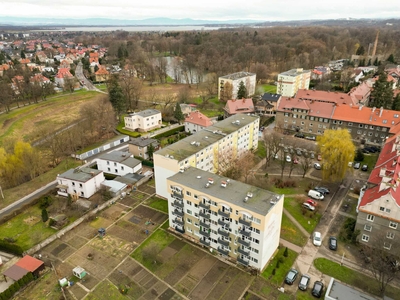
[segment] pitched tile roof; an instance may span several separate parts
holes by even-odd
[[[2,274],[14,280],[15,281],[17,281],[23,277],[28,273],[28,270],[25,269],[16,265],[13,265],[5,271]]]
[[[224,109],[230,114],[245,113],[253,113],[254,111],[254,106],[253,102],[251,98],[244,98],[242,99],[238,99],[228,100]]]
[[[307,110],[309,116],[319,117],[326,118],[332,118],[333,113],[335,105],[332,103],[327,102],[311,101],[287,97],[281,99],[279,106],[277,110],[281,112],[291,111],[295,109]]]
[[[15,265],[16,265],[29,271],[30,272],[34,272],[44,264],[44,262],[33,257],[32,256],[26,255],[18,261]]]
[[[315,90],[311,90],[299,89],[297,93],[294,98],[297,99],[311,100],[316,101],[334,103],[348,104],[352,103],[354,105],[358,104],[347,94],[345,93]]]
[[[185,122],[191,123],[194,124],[205,127],[211,126],[213,124],[211,120],[206,116],[200,112],[198,111],[193,111],[195,112],[190,112],[186,118],[185,117]]]

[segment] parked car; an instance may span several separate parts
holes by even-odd
[[[292,268],[293,269],[290,269],[285,278],[285,283],[290,284],[288,285],[292,285],[296,279],[298,275],[298,271],[296,269]]]
[[[359,169],[360,167],[360,162],[355,162],[353,167],[355,168],[353,169]]]
[[[314,232],[313,237],[313,244],[316,246],[321,246],[322,242],[322,240],[321,233],[319,232]]]
[[[313,159],[315,158],[315,155],[312,151],[310,154],[310,158]]]
[[[311,211],[314,211],[315,209],[316,208],[312,205],[306,202],[302,204],[302,208],[303,207]]]
[[[353,162],[349,162],[348,165],[348,167],[352,167],[353,166]]]
[[[299,289],[303,291],[307,290],[307,288],[311,280],[310,276],[309,276],[305,274],[303,274],[300,279],[300,281],[298,287]]]
[[[291,158],[290,155],[287,155],[286,158],[286,162],[290,163],[291,162]]]
[[[323,194],[329,194],[330,192],[330,190],[328,188],[324,187],[320,186],[322,187],[316,186],[318,187],[314,187],[313,189]]]
[[[311,292],[314,297],[320,298],[322,296],[323,292],[324,284],[320,281],[316,281],[314,284],[312,291],[313,292]]]
[[[314,168],[317,170],[321,170],[322,166],[321,168],[321,164],[317,163],[314,163]]]
[[[364,171],[368,171],[368,166],[369,165],[365,164],[363,166],[362,164],[361,170]]]
[[[321,154],[318,154],[317,159],[319,161],[323,160],[322,159],[322,158]]]
[[[310,197],[317,200],[322,200],[324,199],[324,195],[321,193],[317,191],[313,190],[309,190],[308,195]]]
[[[337,241],[336,237],[331,236],[330,238],[329,236],[329,249],[336,251],[337,249]]]
[[[311,199],[308,199],[306,202],[311,205],[316,207],[317,206],[317,202]]]
[[[304,138],[306,136],[302,133],[297,133],[293,136],[300,138]]]
[[[296,156],[293,160],[293,161],[294,164],[298,164],[299,162],[298,158]]]
[[[315,141],[316,140],[315,136],[306,136],[305,138],[309,140],[311,140]]]
[[[265,128],[264,126],[261,126],[260,129],[261,132],[263,132]]]

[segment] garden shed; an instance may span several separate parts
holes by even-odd
[[[73,269],[73,275],[76,277],[80,279],[84,278],[87,274],[87,272],[81,267],[78,266]]]

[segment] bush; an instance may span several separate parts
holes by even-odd
[[[183,132],[184,130],[184,126],[179,126],[179,127],[172,129],[163,133],[157,135],[152,138],[157,139],[159,139],[164,137],[168,137],[175,134],[179,132]]]
[[[272,275],[275,275],[276,271],[276,269],[273,269],[272,271]]]
[[[39,202],[39,207],[42,209],[44,209],[48,207],[52,204],[53,200],[51,196],[43,196],[45,197],[41,197],[38,202]]]
[[[279,263],[284,263],[284,258],[283,257],[279,257],[278,259]]]
[[[44,208],[43,207],[41,215],[42,219],[43,222],[47,222],[48,220],[49,219],[47,210]]]
[[[7,252],[9,252],[13,254],[21,256],[23,252],[23,249],[19,246],[9,242],[7,240],[3,239],[1,239],[0,242],[0,250]]]
[[[280,261],[278,260],[276,264],[276,267],[274,268],[278,269],[280,266]]]
[[[340,239],[346,242],[356,243],[357,241],[357,237],[360,233],[360,231],[359,230],[355,230],[356,222],[356,220],[352,218],[347,218],[343,225],[343,226],[340,231],[339,236]]]
[[[286,247],[283,254],[284,257],[288,257],[288,248]]]

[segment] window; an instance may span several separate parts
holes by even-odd
[[[373,222],[374,220],[374,216],[369,214],[367,216],[367,220]]]
[[[386,209],[384,207],[380,207],[380,211],[384,212],[383,211]]]
[[[362,241],[367,242],[369,241],[369,236],[364,234],[362,236]]]
[[[368,224],[365,224],[364,229],[366,231],[367,231],[371,232],[372,230],[372,226]]]
[[[187,214],[188,214],[192,215],[192,211],[188,209],[187,210]]]
[[[394,239],[395,234],[392,232],[387,232],[386,238],[387,237],[389,239]]]
[[[75,186],[75,184],[76,183],[72,182],[72,186]]]
[[[124,168],[125,167],[121,166],[121,170],[124,170]]]
[[[389,227],[393,229],[397,229],[397,223],[390,221],[389,226]]]
[[[192,224],[192,220],[188,218],[186,219],[187,223]]]
[[[118,163],[114,162],[114,166],[117,166],[117,164]]]
[[[386,213],[390,213],[391,211],[391,209],[386,208],[385,211]]]
[[[118,169],[115,169],[115,173],[118,173]]]
[[[194,198],[197,199],[198,199],[198,196],[194,194]]]
[[[348,125],[349,126],[353,126],[353,123],[349,122]]]
[[[81,182],[79,185],[82,189],[83,186]]]
[[[187,199],[187,204],[190,205],[192,205],[191,201],[188,201]]]
[[[388,250],[392,249],[391,248],[391,244],[386,242],[385,242],[383,247]]]
[[[189,196],[191,196],[191,192],[187,191],[186,190],[186,195]]]
[[[109,165],[109,161],[107,161],[107,165]]]
[[[81,192],[81,196],[84,196],[84,192]]]
[[[112,170],[109,168],[108,168],[107,167],[108,171]]]

